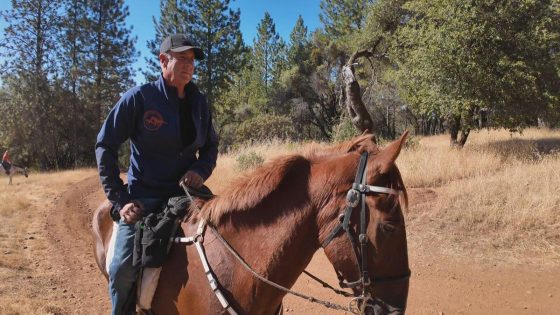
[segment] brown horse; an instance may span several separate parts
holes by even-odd
[[[182,224],[183,233],[188,237],[195,234],[200,221],[206,220],[257,273],[289,289],[307,266],[317,250],[322,246],[342,283],[351,283],[353,294],[368,297],[360,300],[363,314],[404,314],[408,293],[409,271],[405,225],[401,205],[405,208],[407,201],[405,188],[395,162],[406,138],[406,134],[383,149],[377,147],[373,135],[363,135],[332,149],[282,157],[264,165],[239,181],[226,193],[207,202],[198,213]],[[154,314],[227,314],[211,289],[196,247],[183,244],[174,244],[164,265],[152,306]],[[232,254],[212,231],[206,231],[202,243],[211,269],[227,301],[239,314],[274,314],[281,304],[285,293],[255,278]],[[94,235],[97,242],[97,260],[101,270],[105,270],[105,253],[112,226],[109,216],[100,209],[94,215]],[[366,164],[363,179],[356,175],[362,168],[358,164]]]

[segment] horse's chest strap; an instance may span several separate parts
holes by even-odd
[[[196,232],[193,236],[187,237],[176,237],[171,240],[175,243],[185,243],[188,245],[194,244],[200,257],[203,268],[208,281],[211,288],[214,293],[222,306],[230,315],[237,315],[237,313],[232,307],[221,290],[217,279],[212,272],[210,268],[209,264],[203,245],[206,228],[207,225],[205,220],[203,218],[199,224]]]

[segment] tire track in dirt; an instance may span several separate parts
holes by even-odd
[[[91,176],[79,182],[70,189],[62,193],[52,208],[47,210],[46,230],[52,245],[53,253],[50,257],[53,265],[61,266],[64,271],[62,279],[58,279],[76,299],[68,305],[72,313],[81,314],[85,311],[89,314],[109,314],[109,304],[106,280],[101,274],[94,259],[93,242],[91,231],[91,223],[92,213],[100,202],[105,198],[101,189],[98,176]]]

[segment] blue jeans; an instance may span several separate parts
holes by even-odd
[[[109,271],[109,293],[111,297],[112,307],[112,315],[118,315],[123,314],[130,315],[126,313],[130,311],[134,314],[135,308],[133,307],[129,310],[123,309],[130,306],[128,299],[136,300],[135,297],[136,291],[132,292],[135,282],[136,284],[139,268],[132,267],[132,262],[134,246],[135,224],[126,224],[121,219],[118,223],[118,227],[113,258],[110,264]],[[138,199],[144,206],[144,217],[153,211],[158,211],[167,199],[151,198],[146,198],[142,199]]]

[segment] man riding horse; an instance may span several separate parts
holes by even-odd
[[[140,305],[149,305],[150,314],[198,315],[215,314],[281,314],[283,297],[287,294],[292,294],[327,307],[361,315],[403,315],[406,309],[410,271],[408,261],[406,233],[403,211],[408,205],[406,189],[395,162],[405,142],[406,132],[400,139],[383,148],[378,147],[372,135],[364,135],[326,150],[311,150],[301,154],[290,154],[271,161],[231,183],[226,191],[207,202],[196,203],[192,215],[182,221],[181,230],[184,237],[174,237],[169,254],[159,273],[153,298],[146,304],[140,292]],[[340,294],[352,298],[348,307],[290,290],[320,247],[336,272],[341,288],[349,288],[351,292],[337,290],[323,281],[320,282]],[[105,275],[113,241],[112,233],[116,228],[109,215],[110,207],[102,205],[94,212],[92,226],[96,247],[96,259],[100,269]],[[150,230],[149,220],[145,220],[143,231]]]
[[[206,98],[192,81],[196,60],[204,60],[204,53],[185,34],[175,34],[164,39],[160,47],[159,60],[162,72],[158,80],[144,85],[135,87],[126,92],[110,112],[97,137],[96,155],[101,182],[105,192],[112,205],[111,215],[118,225],[113,257],[109,269],[109,289],[112,305],[112,314],[129,314],[133,312],[134,303],[129,302],[134,299],[133,289],[139,269],[133,266],[132,262],[135,228],[136,222],[151,213],[159,212],[171,197],[185,194],[179,184],[199,188],[211,174],[216,165],[218,140],[212,123],[210,110]],[[131,148],[130,165],[128,172],[128,186],[119,178],[118,153],[120,145],[129,139]]]
[[[26,167],[21,167],[14,165],[13,164],[10,159],[9,154],[7,149],[3,155],[1,162],[0,162],[5,173],[9,178],[8,184],[11,185],[12,183],[12,178],[15,174],[19,173],[25,176],[26,177],[28,177],[28,171]]]

